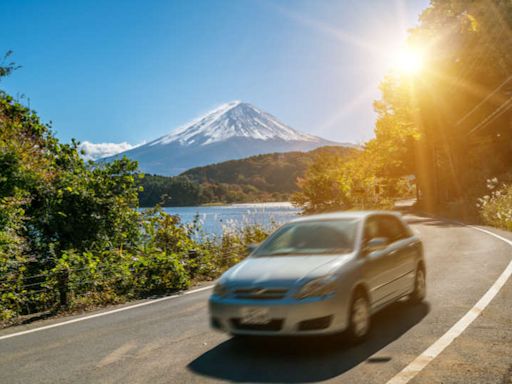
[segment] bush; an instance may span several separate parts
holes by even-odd
[[[44,271],[38,268],[38,280],[27,280],[23,275],[31,279],[29,264],[21,264],[11,280],[4,283],[0,288],[7,290],[0,298],[0,312],[4,321],[18,316],[44,310],[59,311],[59,290],[64,275],[68,302],[67,309],[72,311],[88,309],[102,305],[121,303],[129,300],[174,292],[188,287],[196,281],[216,278],[227,269],[248,255],[247,246],[264,240],[270,232],[259,225],[249,224],[242,227],[226,228],[223,235],[212,237],[203,232],[198,220],[190,224],[183,224],[179,217],[168,214],[157,208],[138,214],[140,234],[137,246],[129,249],[117,248],[80,251],[72,249],[65,250],[57,258],[53,267]],[[24,288],[27,282],[33,284],[31,288]]]
[[[478,205],[481,217],[485,224],[507,230],[512,231],[512,185],[504,185],[498,186],[498,180],[495,178],[487,181],[487,186],[491,193],[479,199]]]

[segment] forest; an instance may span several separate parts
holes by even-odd
[[[307,169],[315,160],[328,154],[342,161],[354,156],[360,150],[350,147],[324,147],[308,152],[293,152],[265,154],[191,169],[175,177],[169,177],[154,175],[146,175],[138,181],[142,189],[139,193],[140,207],[152,207],[158,204],[162,206],[190,206],[215,203],[224,204],[235,203],[289,201],[292,194],[298,191],[297,179],[303,177]]]

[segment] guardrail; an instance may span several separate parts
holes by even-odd
[[[69,284],[69,275],[72,273],[78,273],[89,268],[85,268],[65,269],[54,271],[50,271],[34,275],[23,277],[23,284],[19,285],[12,282],[4,281],[0,282],[0,297],[5,300],[10,298],[3,298],[2,295],[9,294],[14,295],[13,300],[23,304],[23,311],[18,311],[25,315],[29,315],[53,308],[54,307],[64,308],[68,306],[70,289]],[[41,298],[42,293],[48,293],[48,296]]]

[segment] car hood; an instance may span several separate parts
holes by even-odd
[[[323,276],[336,271],[349,260],[352,254],[345,254],[342,255],[285,256],[261,257],[251,257],[246,259],[233,267],[225,273],[221,279],[222,283],[235,286],[244,285],[248,285],[252,286],[257,285],[274,285],[278,286],[283,285],[288,285],[317,277]]]

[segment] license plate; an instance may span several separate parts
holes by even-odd
[[[240,320],[242,324],[268,324],[271,320],[269,313],[269,308],[258,308],[242,307],[241,310],[241,318]]]

